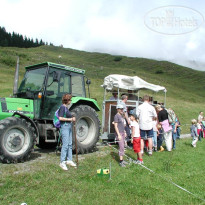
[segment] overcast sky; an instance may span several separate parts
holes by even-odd
[[[0,26],[4,27],[9,32],[15,32],[31,38],[42,40],[58,46],[62,44],[64,47],[93,52],[99,52],[136,57],[150,58],[160,60],[167,60],[196,69],[205,71],[205,25],[204,21],[205,13],[205,4],[203,0],[144,0],[65,0],[0,0]]]

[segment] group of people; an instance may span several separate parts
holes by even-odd
[[[203,113],[204,112],[200,111],[198,117],[197,121],[196,119],[192,119],[191,122],[192,124],[190,128],[191,136],[192,137],[192,141],[191,145],[194,147],[196,147],[197,141],[199,140],[200,142],[202,138],[205,138],[205,116],[204,118]]]
[[[163,139],[164,139],[167,151],[171,151],[176,148],[176,139],[180,137],[180,123],[178,118],[172,109],[167,110],[160,105],[153,106],[150,102],[150,98],[147,94],[143,98],[143,103],[137,107],[138,108],[131,113],[128,113],[126,103],[129,97],[125,94],[121,96],[121,101],[118,101],[116,108],[117,108],[117,112],[114,118],[114,124],[116,139],[119,145],[120,166],[125,167],[128,163],[125,161],[123,159],[125,148],[125,139],[130,136],[130,140],[133,145],[133,149],[135,153],[137,153],[138,159],[134,162],[137,164],[143,164],[143,158],[144,150],[147,150],[149,156],[152,156],[153,151],[164,151],[164,148],[162,146]],[[60,131],[62,139],[62,144],[60,162],[60,167],[64,170],[68,170],[67,164],[75,168],[76,164],[72,161],[72,123],[76,120],[74,116],[72,116],[68,108],[71,102],[72,95],[68,94],[64,94],[62,98],[62,104],[59,110],[59,119],[61,123]],[[203,112],[199,112],[198,120],[192,119],[192,125],[190,129],[192,138],[192,146],[195,147],[198,140],[200,140],[204,137],[205,139],[205,117],[203,116]]]
[[[114,117],[114,124],[116,137],[119,147],[120,166],[125,167],[127,162],[123,160],[125,144],[125,138],[130,134],[134,152],[137,153],[138,157],[135,163],[139,164],[143,164],[143,160],[142,157],[144,153],[144,148],[145,146],[149,156],[152,156],[153,150],[165,151],[162,145],[163,138],[165,141],[167,151],[171,151],[176,148],[176,139],[180,137],[180,123],[178,118],[172,109],[167,110],[160,105],[153,106],[150,102],[150,98],[147,94],[143,98],[143,103],[137,107],[138,108],[131,113],[128,113],[126,102],[128,99],[128,95],[121,95],[122,100],[117,102],[117,113]],[[169,119],[175,115],[174,119],[171,120]],[[173,113],[173,116],[168,117]]]

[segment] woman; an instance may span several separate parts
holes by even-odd
[[[162,125],[164,136],[166,146],[167,150],[167,151],[171,151],[172,149],[172,127],[169,123],[168,119],[168,115],[167,111],[160,106],[161,105],[156,105],[156,109],[158,113],[158,120],[161,125]]]
[[[127,162],[123,160],[125,144],[125,135],[126,135],[124,122],[125,120],[123,116],[124,115],[123,110],[123,105],[121,104],[117,104],[116,109],[117,109],[117,113],[114,117],[114,121],[115,135],[119,145],[119,149],[120,165],[122,167],[126,167],[127,163],[128,164]]]
[[[71,166],[76,167],[76,165],[72,160],[72,122],[76,121],[75,120],[75,117],[73,117],[68,109],[69,104],[70,105],[72,97],[72,95],[68,94],[64,94],[62,98],[62,104],[59,110],[59,119],[61,123],[61,127],[60,130],[62,138],[62,143],[61,154],[60,161],[61,159],[60,166],[63,170],[68,170],[67,166],[65,165],[67,164]]]

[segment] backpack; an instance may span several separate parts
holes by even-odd
[[[168,117],[169,124],[172,124],[176,122],[176,115],[173,110],[169,109],[167,109]]]
[[[202,123],[202,127],[204,131],[205,129],[205,121],[200,122]]]
[[[54,115],[53,123],[56,128],[60,128],[61,126],[61,124],[59,118],[59,112],[60,106],[56,111]],[[66,109],[66,108],[65,107],[65,109]],[[64,115],[65,115],[65,114],[64,113]]]

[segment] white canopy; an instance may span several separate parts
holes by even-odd
[[[166,88],[161,86],[152,84],[147,82],[143,80],[137,76],[132,76],[134,77],[123,75],[113,74],[104,78],[104,82],[101,86],[108,91],[111,91],[117,88],[128,90],[133,90],[148,89],[156,92],[161,91],[162,91],[166,92]]]

